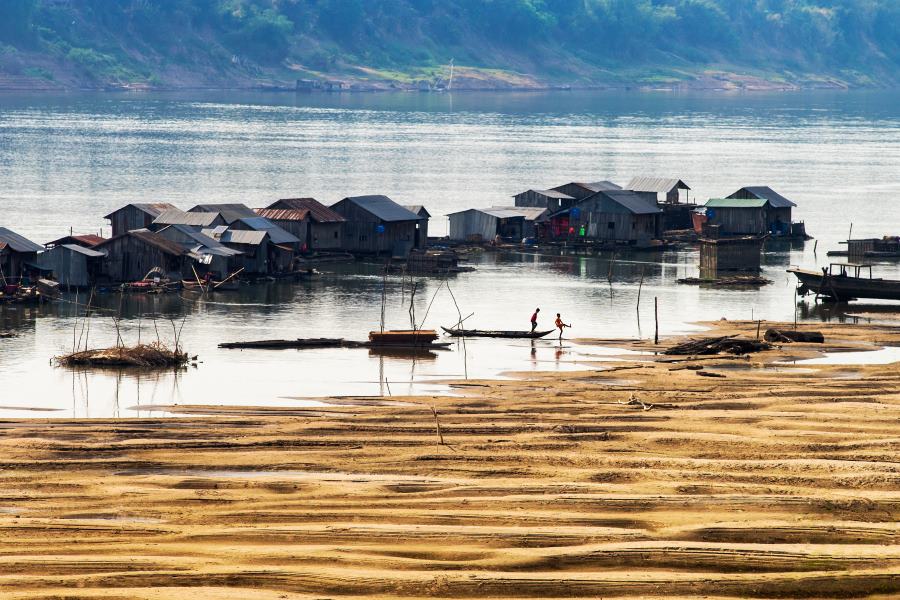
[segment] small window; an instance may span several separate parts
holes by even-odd
[[[615,223],[611,221],[607,224],[608,229],[615,229]]]
[[[338,232],[336,231],[335,230],[333,236],[336,240],[338,237]]]
[[[359,237],[359,241],[366,241],[367,239],[367,235],[360,235]]]

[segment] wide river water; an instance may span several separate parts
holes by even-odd
[[[634,173],[678,177],[688,182],[698,200],[725,195],[744,185],[769,185],[799,204],[795,212],[819,243],[768,245],[763,273],[774,282],[758,290],[713,290],[675,284],[677,278],[697,274],[696,250],[615,256],[587,256],[485,253],[472,258],[476,271],[451,278],[452,298],[436,279],[421,279],[414,301],[416,321],[435,328],[474,312],[466,326],[524,328],[535,305],[542,307],[546,325],[558,311],[574,325],[570,337],[629,338],[653,336],[653,298],[659,298],[660,334],[698,330],[697,320],[794,318],[794,283],[785,271],[789,265],[816,266],[853,230],[854,237],[900,234],[900,105],[892,92],[827,92],[780,94],[559,93],[294,95],[219,93],[201,94],[110,94],[47,96],[0,95],[0,223],[42,243],[69,232],[109,232],[102,215],[127,202],[168,201],[186,208],[198,202],[239,202],[261,207],[280,197],[310,195],[330,204],[348,195],[384,193],[404,204],[425,204],[433,215],[431,233],[446,232],[446,213],[469,207],[509,204],[517,191],[606,178],[624,185]],[[168,404],[309,405],[322,395],[384,395],[447,393],[441,379],[488,377],[531,369],[567,371],[601,365],[610,349],[549,340],[535,343],[478,340],[420,359],[374,355],[364,350],[260,351],[218,350],[218,342],[260,338],[333,337],[362,338],[379,324],[383,281],[374,265],[336,265],[311,282],[252,286],[239,293],[126,298],[100,296],[105,312],[91,319],[90,344],[113,344],[116,335],[109,314],[122,310],[125,341],[171,338],[172,322],[184,319],[183,345],[201,361],[183,374],[78,373],[50,365],[50,357],[69,349],[81,323],[75,301],[37,308],[0,307],[0,330],[20,334],[0,341],[0,417],[163,415]],[[387,281],[386,325],[395,329],[409,326],[409,291],[397,277]],[[797,311],[800,319],[832,318],[837,313],[806,303]],[[896,261],[877,264],[878,275],[900,276]],[[862,306],[852,312],[877,312],[880,307]]]

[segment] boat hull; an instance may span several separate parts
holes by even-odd
[[[845,276],[826,276],[821,272],[798,269],[789,269],[788,271],[796,276],[801,285],[801,292],[810,293],[829,298],[835,301],[841,302],[864,298],[869,299],[900,300],[900,281],[874,278],[861,278]]]
[[[485,337],[515,339],[537,339],[550,334],[556,330],[534,331],[536,332],[524,331],[506,331],[474,330],[457,329],[441,327],[448,335],[456,337]]]

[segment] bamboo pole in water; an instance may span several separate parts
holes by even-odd
[[[659,342],[659,335],[658,337],[659,332],[658,321],[658,297],[654,297],[654,307],[655,329],[654,342],[657,346]]]

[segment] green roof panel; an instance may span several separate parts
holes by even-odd
[[[765,206],[768,202],[768,200],[764,198],[760,199],[755,199],[716,198],[718,199],[709,199],[705,205],[708,208],[759,208]]]

